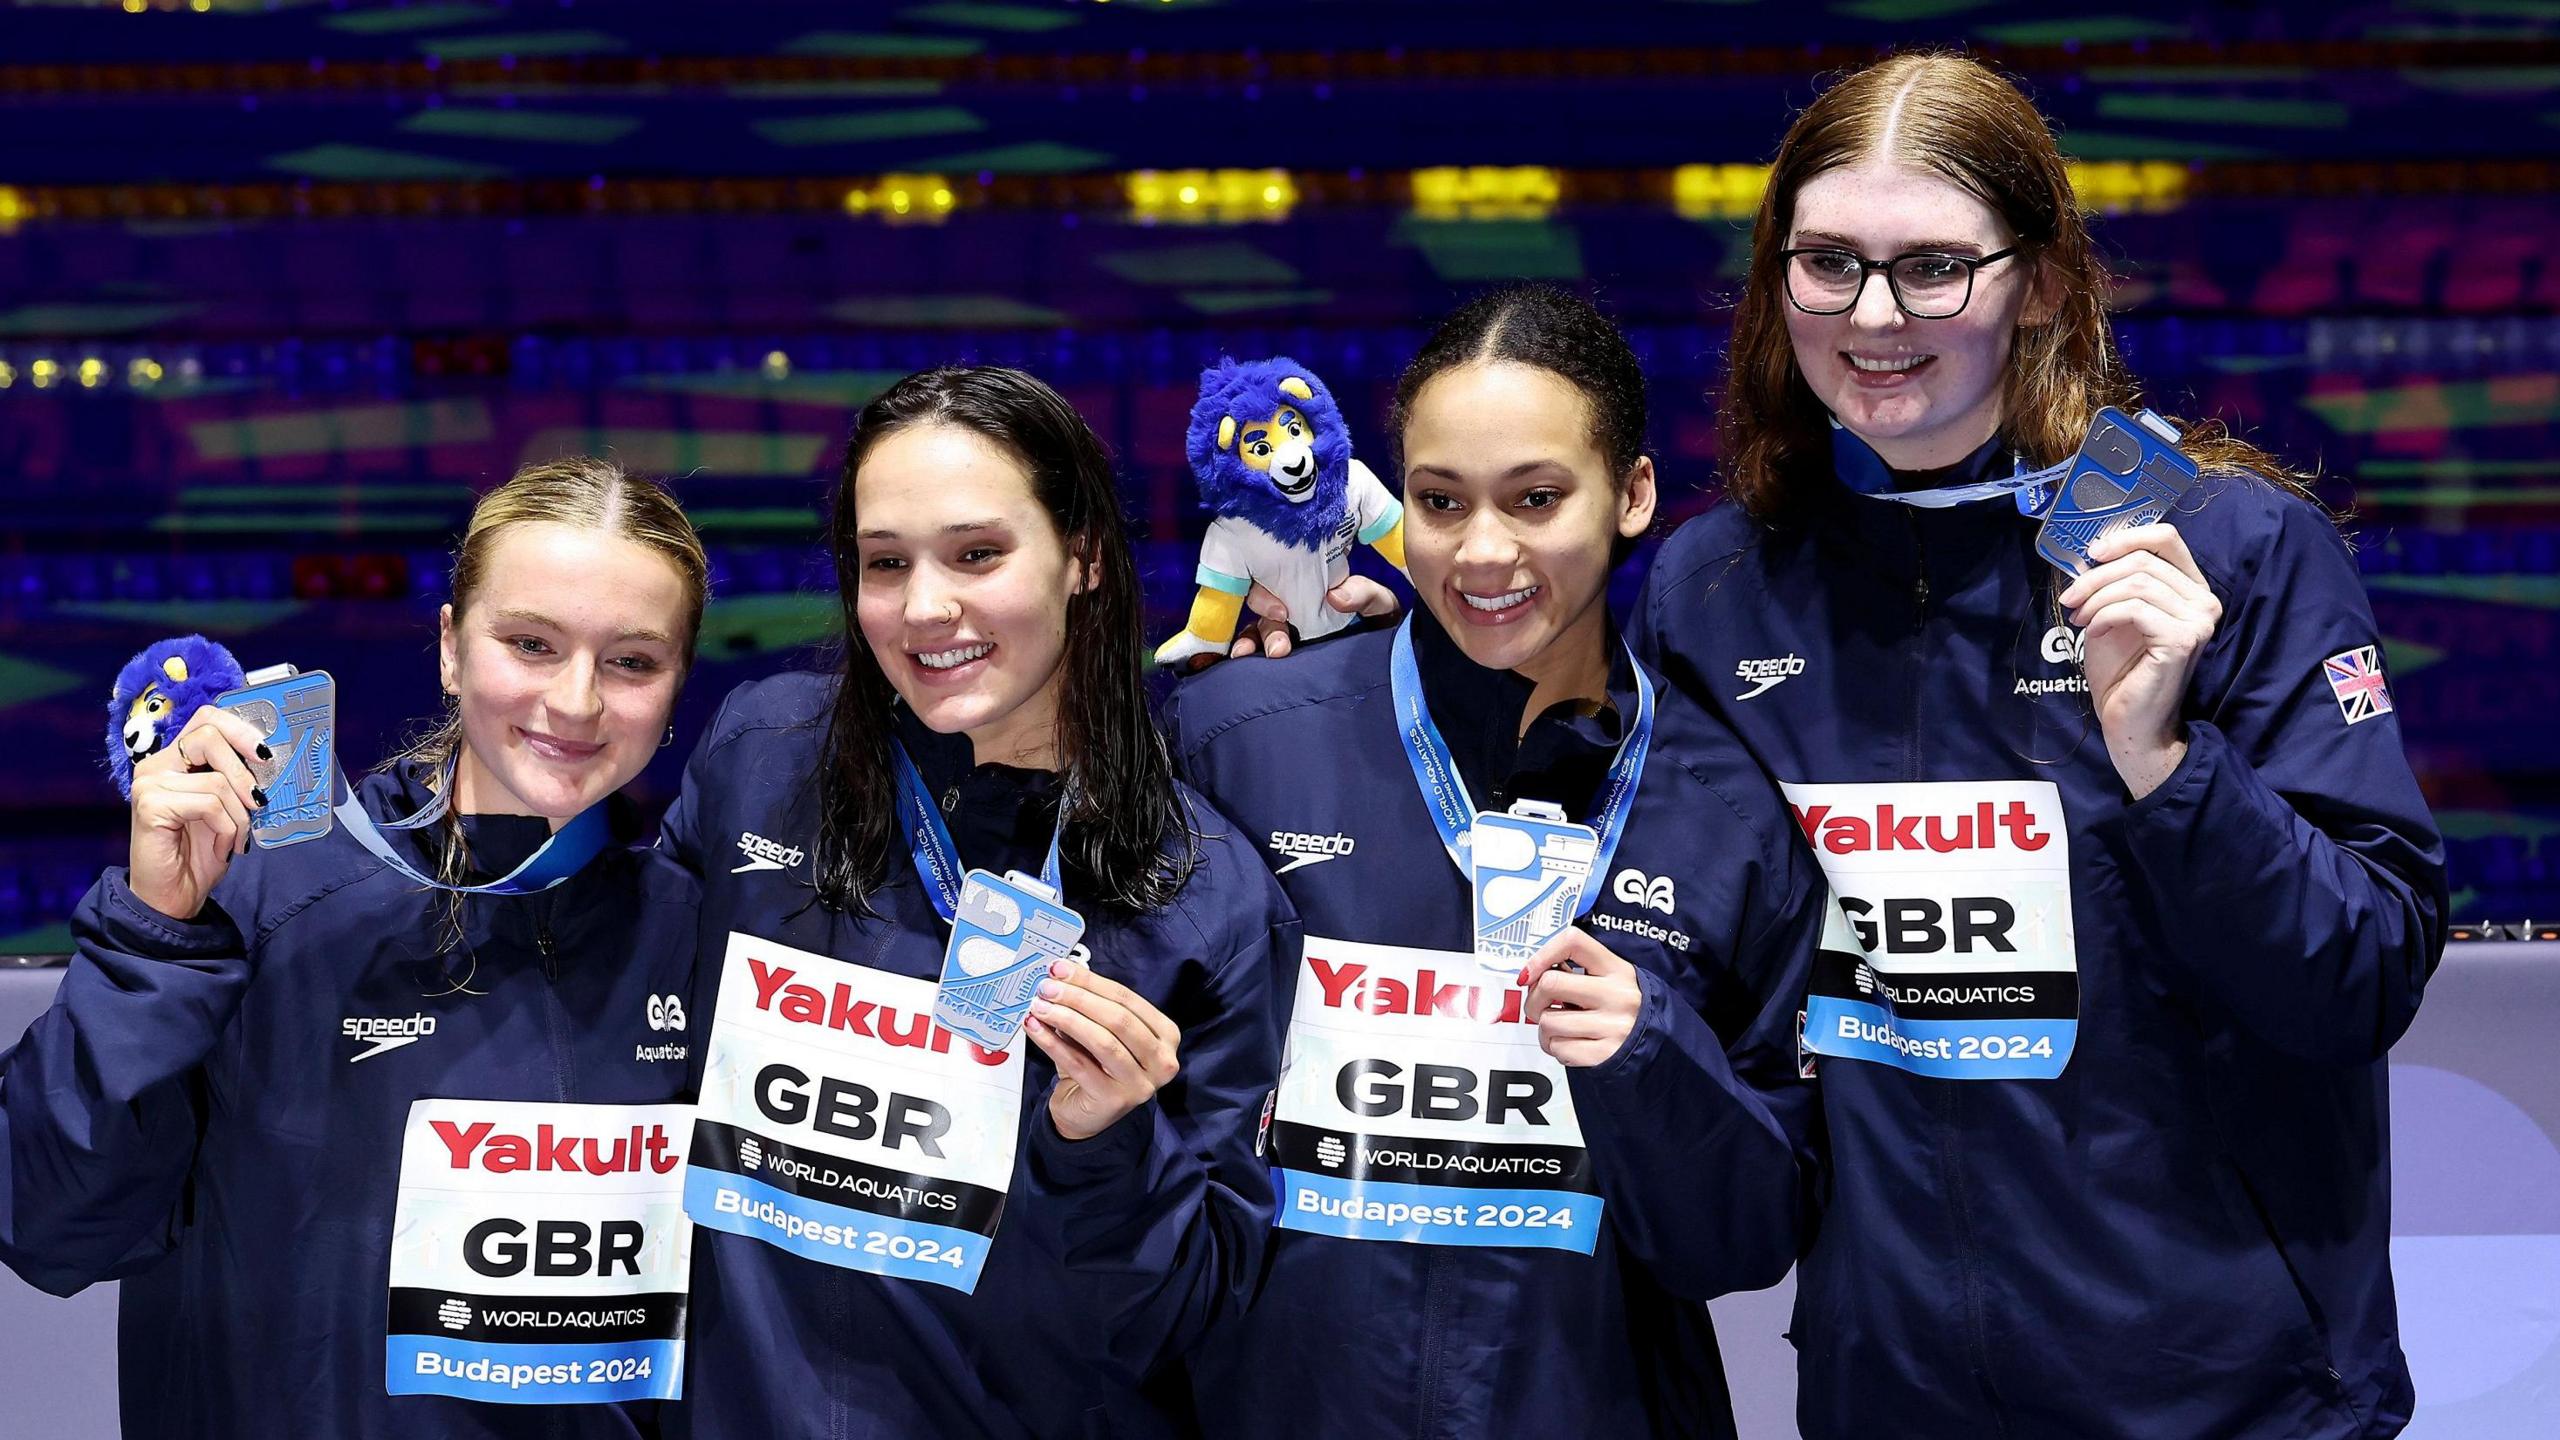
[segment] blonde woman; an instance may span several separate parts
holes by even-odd
[[[680,1158],[681,1139],[616,1110],[591,1148],[575,1139],[592,1107],[670,1102],[686,1088],[682,1003],[691,961],[693,887],[640,849],[622,788],[664,742],[704,604],[706,564],[699,540],[667,492],[598,460],[530,467],[480,500],[458,549],[437,655],[450,712],[421,746],[355,786],[330,835],[284,849],[249,845],[265,733],[211,706],[135,773],[129,865],[106,871],[74,919],[77,953],[52,1007],[0,1061],[0,1257],[31,1283],[61,1295],[121,1277],[122,1420],[128,1436],[630,1436],[644,1428],[639,1334],[681,1325],[681,1237],[579,1189]],[[674,1292],[593,1303],[597,1276],[674,1274]],[[404,1286],[442,1263],[450,1285]],[[492,1291],[511,1298],[493,1308],[462,1297]]]

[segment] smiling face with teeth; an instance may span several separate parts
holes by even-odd
[[[1923,470],[1957,463],[1993,436],[2002,424],[2005,377],[2018,327],[2049,320],[2051,307],[2035,294],[2033,256],[2025,254],[1985,266],[1975,276],[1970,302],[1957,316],[1918,320],[1900,311],[1883,274],[1870,275],[1854,306],[1842,314],[1817,317],[1788,304],[1783,308],[1795,361],[1813,394],[1847,427],[1897,470]],[[1988,204],[1939,175],[1878,157],[1815,175],[1797,193],[1788,247],[1837,247],[1877,261],[1917,251],[1980,257],[2013,245],[2016,237]]]
[[[859,574],[856,614],[863,641],[891,686],[925,725],[941,733],[967,733],[978,761],[1052,769],[1057,758],[1057,701],[1065,652],[1067,603],[1086,583],[1020,458],[969,429],[928,422],[896,430],[865,454],[854,482]]]
[[[1505,360],[1460,364],[1433,377],[1415,394],[1406,411],[1403,436],[1407,571],[1421,600],[1472,661],[1487,668],[1516,671],[1539,683],[1531,712],[1554,700],[1595,693],[1607,672],[1605,591],[1617,542],[1643,533],[1655,508],[1651,459],[1637,458],[1624,483],[1614,482],[1594,437],[1591,403],[1573,383],[1545,368]]]

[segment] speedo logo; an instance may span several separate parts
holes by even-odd
[[[350,1057],[349,1063],[360,1062],[391,1050],[412,1044],[435,1033],[437,1019],[420,1014],[409,1017],[344,1017],[341,1022],[341,1032],[345,1037],[368,1044],[367,1048]]]
[[[737,848],[745,858],[744,863],[732,869],[731,874],[785,870],[800,865],[806,856],[802,848],[786,846],[749,831],[744,831],[738,839]]]
[[[1735,677],[1750,684],[1753,688],[1734,697],[1737,701],[1752,699],[1790,678],[1805,672],[1805,660],[1791,652],[1783,656],[1742,660],[1735,668]]]
[[[1291,858],[1288,864],[1280,867],[1274,874],[1285,874],[1296,869],[1348,856],[1353,853],[1357,843],[1353,838],[1342,834],[1323,835],[1290,831],[1273,831],[1268,842],[1270,848]]]

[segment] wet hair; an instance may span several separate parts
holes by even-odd
[[[821,759],[817,886],[822,902],[840,910],[862,906],[904,856],[890,748],[895,730],[896,693],[864,639],[856,616],[860,576],[856,481],[866,459],[888,437],[914,427],[945,426],[973,433],[1018,462],[1073,562],[1088,568],[1094,582],[1066,602],[1057,738],[1067,806],[1061,857],[1093,900],[1131,912],[1157,909],[1173,899],[1196,862],[1166,747],[1152,719],[1143,684],[1141,595],[1109,458],[1091,428],[1053,388],[1017,368],[973,366],[935,369],[908,376],[862,409],[845,455],[831,530],[844,619],[844,662]]]
[[[1493,290],[1471,299],[1443,320],[1399,376],[1389,423],[1399,454],[1414,402],[1426,385],[1446,372],[1470,364],[1509,362],[1543,369],[1572,385],[1585,402],[1592,446],[1601,456],[1613,484],[1623,491],[1644,451],[1644,438],[1648,415],[1645,376],[1632,348],[1616,324],[1584,298],[1547,284],[1521,284]],[[1612,566],[1633,550],[1633,541],[1621,535],[1613,546]]]
[[[676,570],[683,588],[682,665],[690,669],[709,589],[709,565],[702,542],[674,496],[658,482],[630,474],[612,460],[577,455],[525,467],[478,499],[456,548],[450,572],[449,601],[457,628],[475,603],[501,541],[516,526],[539,523],[603,531],[659,554]],[[447,710],[394,758],[393,763],[414,762],[440,775],[454,762],[465,742],[457,697],[448,696]],[[435,830],[431,873],[446,885],[463,883],[471,869],[460,813],[449,808]],[[453,894],[448,909],[449,941],[459,942],[462,895]]]
[[[2003,433],[2034,466],[2055,463],[2076,452],[2098,407],[2139,407],[2139,390],[2117,354],[2106,311],[2111,278],[2094,245],[2068,169],[2044,118],[2013,82],[1977,61],[1953,53],[1898,54],[1847,76],[1820,95],[1791,125],[1779,148],[1755,220],[1748,278],[1734,315],[1726,390],[1718,417],[1727,491],[1753,515],[1768,518],[1785,512],[1804,477],[1829,472],[1828,412],[1802,377],[1787,330],[1787,299],[1780,257],[1793,230],[1796,202],[1805,183],[1828,171],[1880,157],[1936,175],[1979,199],[2015,233],[2023,267],[2057,302],[2049,320],[2018,327],[2004,380]],[[2270,456],[2209,420],[2190,425],[2180,448],[2207,469],[2251,473],[2308,496],[2307,483]]]

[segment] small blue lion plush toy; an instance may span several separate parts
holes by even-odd
[[[225,647],[198,634],[156,641],[128,661],[118,675],[108,707],[107,760],[121,795],[131,799],[134,765],[170,743],[199,708],[244,683],[244,670]]]
[[[1159,647],[1155,660],[1166,667],[1228,653],[1251,585],[1260,583],[1280,599],[1302,638],[1313,639],[1347,626],[1351,618],[1325,604],[1324,593],[1347,578],[1353,543],[1369,544],[1398,569],[1403,569],[1402,505],[1366,466],[1351,456],[1351,439],[1334,398],[1309,370],[1284,356],[1250,363],[1224,359],[1204,372],[1188,428],[1187,453],[1205,507],[1215,514],[1202,541],[1196,577],[1198,588],[1186,628]]]

